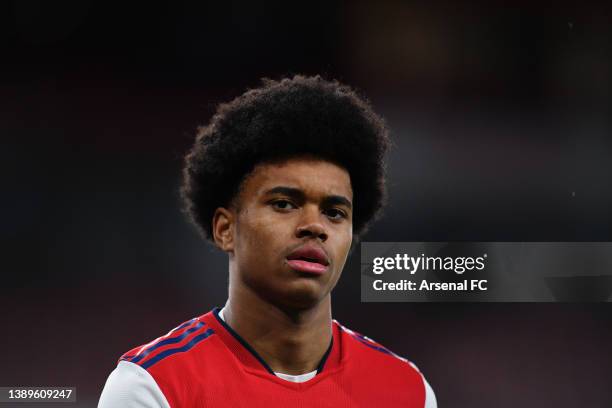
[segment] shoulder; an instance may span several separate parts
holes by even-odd
[[[206,341],[215,337],[215,332],[210,326],[210,312],[182,323],[165,334],[149,342],[132,349],[121,356],[116,369],[109,376],[100,400],[99,408],[123,406],[130,407],[158,407],[180,406],[185,397],[184,389],[187,384],[197,379],[204,378],[211,370],[207,363],[209,355],[218,355],[219,342]]]
[[[134,348],[120,356],[119,362],[128,362],[138,366],[149,372],[155,366],[155,372],[159,371],[163,367],[174,364],[179,364],[184,360],[194,356],[193,354],[201,351],[201,346],[205,344],[205,340],[214,335],[214,331],[209,325],[206,320],[207,314],[184,322],[171,330],[167,333],[147,343]]]
[[[347,359],[351,361],[351,366],[368,373],[373,378],[377,377],[384,379],[385,383],[394,382],[394,387],[404,387],[415,390],[423,395],[425,402],[424,408],[437,408],[437,402],[433,390],[418,367],[411,361],[395,353],[383,345],[360,333],[345,327],[334,319],[334,323],[339,327],[342,337],[342,345],[347,348],[344,352]]]
[[[381,362],[385,365],[391,367],[410,371],[419,371],[414,364],[405,358],[395,353],[379,343],[368,337],[356,331],[350,329],[335,320],[333,321],[339,328],[343,339],[349,348],[350,353],[354,353],[359,354],[366,358],[371,358]]]

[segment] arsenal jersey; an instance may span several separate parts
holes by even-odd
[[[158,339],[133,349],[121,356],[117,367],[109,377],[99,403],[98,408],[132,407],[147,408],[173,407],[299,407],[374,407],[433,408],[437,406],[433,391],[417,368],[411,363],[368,338],[333,321],[331,344],[319,364],[315,375],[302,382],[288,381],[289,375],[277,375],[249,344],[228,326],[219,315],[219,308],[186,322]]]

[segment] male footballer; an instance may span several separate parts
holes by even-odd
[[[278,81],[267,80],[260,86],[219,107],[209,125],[200,129],[193,147],[186,156],[182,192],[186,211],[204,237],[229,256],[229,292],[226,304],[180,325],[165,335],[125,353],[107,381],[99,403],[100,408],[131,407],[147,408],[188,407],[378,407],[436,408],[434,393],[416,366],[368,338],[332,320],[331,293],[339,279],[351,247],[381,210],[385,195],[384,157],[389,141],[383,120],[352,89],[335,81],[300,75]]]

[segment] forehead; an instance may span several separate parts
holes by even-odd
[[[279,186],[298,188],[308,195],[314,196],[341,195],[352,201],[352,190],[349,173],[344,168],[325,160],[313,158],[291,158],[283,161],[259,164],[243,182],[242,190],[243,196],[258,196],[264,194],[267,190]]]

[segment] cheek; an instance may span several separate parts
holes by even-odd
[[[278,246],[285,242],[284,235],[279,223],[269,219],[265,213],[261,213],[249,212],[240,218],[237,230],[239,247],[244,250],[243,254],[262,258],[262,255],[268,255],[272,252],[276,252],[279,250]],[[266,256],[267,260],[271,257]]]
[[[338,242],[336,248],[337,248],[336,259],[339,267],[343,266],[348,256],[348,253],[350,249],[352,241],[352,230],[348,231],[344,231],[338,234]]]

